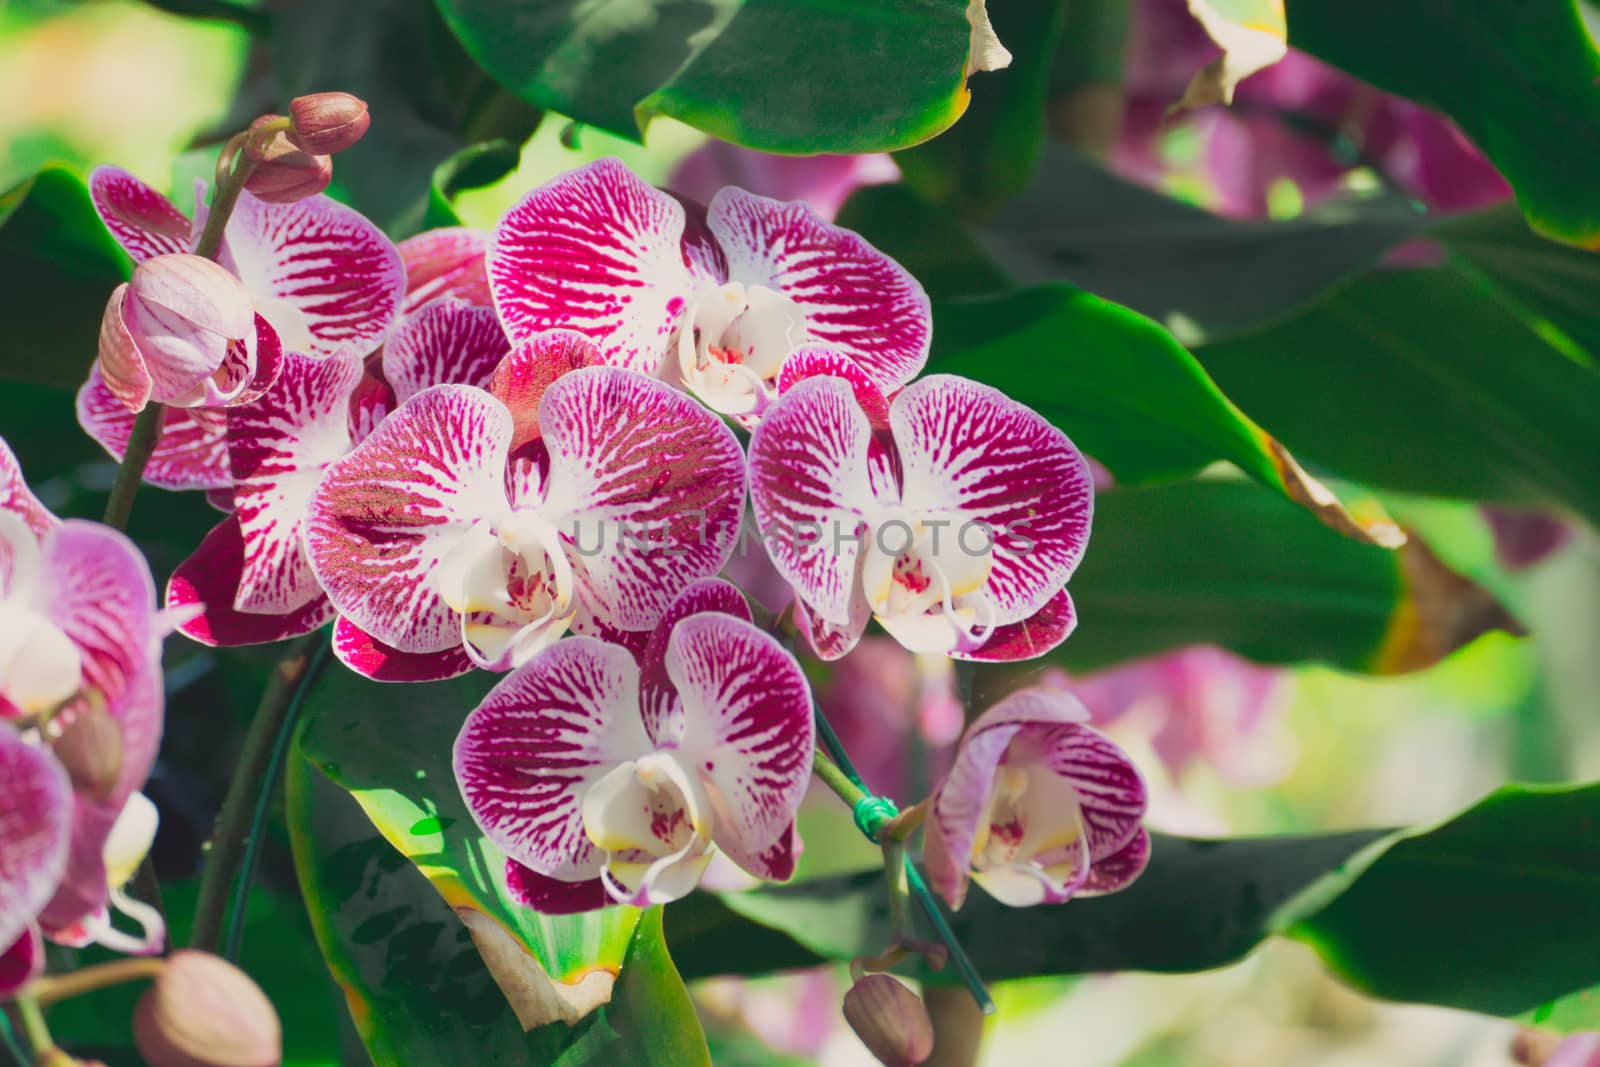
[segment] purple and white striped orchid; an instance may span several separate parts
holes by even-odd
[[[286,204],[269,204],[244,191],[228,221],[217,262],[240,281],[263,325],[257,332],[257,348],[266,341],[268,356],[281,349],[322,360],[345,348],[363,357],[384,342],[405,300],[406,275],[400,254],[380,229],[352,209],[321,195]],[[205,220],[202,206],[192,222],[161,194],[120,169],[100,166],[90,177],[90,195],[103,224],[138,265],[158,257],[192,252]],[[170,489],[213,489],[229,487],[226,415],[202,408],[169,412],[145,481]],[[126,384],[109,382],[97,365],[78,394],[78,418],[86,432],[120,460],[135,420]],[[204,185],[198,184],[196,204],[204,204]]]
[[[508,855],[508,880],[518,899],[549,912],[581,911],[615,902],[644,906],[679,899],[695,887],[716,849],[757,878],[782,881],[794,873],[794,817],[809,781],[814,737],[810,692],[797,661],[770,636],[751,624],[744,598],[729,584],[711,579],[692,586],[670,606],[638,659],[621,646],[580,636],[545,649],[501,682],[469,716],[455,745],[454,768],[463,796],[482,831]]]
[[[168,606],[197,605],[201,612],[179,627],[186,635],[212,646],[263,643],[308,633],[336,615],[312,572],[301,541],[311,497],[327,466],[344,456],[391,409],[431,385],[451,383],[485,386],[509,350],[492,310],[443,299],[403,319],[383,349],[381,360],[383,399],[375,408],[360,405],[358,394],[366,372],[354,350],[344,349],[323,361],[290,352],[281,379],[257,402],[229,413],[226,431],[233,511],[175,571],[168,588]]]
[[[931,884],[955,908],[962,906],[970,879],[1004,904],[1018,906],[1063,902],[1075,896],[1101,895],[1127,887],[1142,871],[1149,857],[1149,838],[1141,823],[1147,807],[1146,787],[1131,759],[1114,743],[1087,725],[1089,714],[1077,700],[1059,691],[1036,688],[1017,692],[989,709],[967,730],[951,770],[934,792],[925,833],[925,859]]]
[[[752,496],[758,526],[773,563],[794,588],[803,628],[819,656],[833,660],[851,651],[872,617],[908,649],[972,659],[1013,660],[1039,656],[1064,640],[1076,622],[1065,586],[1087,545],[1093,508],[1093,480],[1085,459],[1059,429],[995,389],[954,376],[936,375],[919,380],[900,392],[887,411],[888,433],[877,433],[852,383],[838,377],[813,377],[799,382],[781,397],[754,431],[749,448]]]
[[[593,340],[608,363],[663,377],[686,388],[715,410],[753,424],[779,393],[779,374],[791,352],[808,343],[827,345],[889,395],[914,377],[926,362],[931,328],[928,299],[917,280],[857,235],[822,221],[803,203],[782,203],[727,186],[704,209],[646,184],[618,161],[606,159],[565,174],[529,194],[500,221],[487,256],[490,286],[502,323],[514,342],[553,328],[572,329]]]
[[[26,979],[37,960],[35,927],[54,940],[77,946],[96,941],[122,951],[154,951],[166,934],[160,915],[121,893],[153,837],[153,809],[139,792],[155,759],[164,720],[160,644],[167,625],[156,610],[154,582],[143,558],[124,534],[92,522],[57,519],[30,493],[10,447],[0,440],[0,752],[7,769],[0,776],[0,940],[9,968]],[[104,778],[80,780],[76,762],[54,752],[83,718],[104,718],[111,728]],[[108,901],[145,926],[144,937],[132,937],[110,925]]]
[[[715,416],[665,384],[616,367],[586,366],[558,375],[496,374],[496,383],[518,391],[510,398],[466,385],[435,385],[410,398],[348,455],[330,464],[313,495],[305,539],[312,572],[344,619],[334,648],[351,667],[372,677],[410,680],[459,674],[475,663],[488,669],[509,670],[566,633],[649,632],[682,588],[721,569],[732,552],[745,496],[743,454],[731,431]],[[555,332],[518,347],[508,361],[550,361],[569,366],[576,337]],[[548,383],[533,393],[522,391],[533,381]]]

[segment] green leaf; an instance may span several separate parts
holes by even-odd
[[[1155,835],[1149,869],[1129,890],[1054,907],[1009,909],[975,889],[952,925],[986,979],[1128,970],[1183,972],[1212,969],[1239,960],[1269,935],[1289,936],[1312,944],[1336,972],[1369,995],[1513,1016],[1600,982],[1600,840],[1592,831],[1600,812],[1600,784],[1575,787],[1508,786],[1437,827],[1208,841]],[[783,967],[878,952],[888,943],[890,925],[879,871],[743,894],[698,895],[667,909],[684,975],[763,972],[773,958]],[[1561,1026],[1600,1027],[1600,1005],[1591,1005],[1591,1014],[1568,1013]]]
[[[1595,455],[1600,455],[1600,377],[1573,359],[1571,341],[1520,317],[1521,305],[1478,275],[1441,268],[1377,273],[1346,284],[1320,303],[1274,327],[1197,349],[1195,354],[1225,391],[1275,432],[1289,447],[1341,476],[1388,488],[1474,499],[1564,506],[1600,522],[1600,481],[1593,476]]]
[[[1216,643],[1257,661],[1286,664],[1315,661],[1363,672],[1388,673],[1425,667],[1493,628],[1516,628],[1488,592],[1444,567],[1415,538],[1397,553],[1343,537],[1283,501],[1241,481],[1203,480],[1144,490],[1099,493],[1089,550],[1069,585],[1082,625],[1050,658],[1075,670],[1088,670],[1197,643]]]
[[[1380,0],[1288,0],[1290,43],[1387,90],[1429,105],[1450,115],[1508,179],[1526,216],[1542,234],[1592,248],[1600,238],[1600,205],[1592,195],[1600,176],[1600,54],[1583,25],[1576,0],[1532,0],[1522,3],[1485,3],[1480,0],[1424,0],[1398,4]]]
[[[928,139],[955,122],[967,105],[966,72],[973,30],[967,19],[967,0],[877,0],[869,5],[826,0],[705,0],[696,4],[661,0],[617,0],[598,9],[584,0],[438,0],[439,9],[468,52],[498,81],[530,103],[621,136],[638,138],[653,115],[667,115],[725,140],[774,153],[867,152],[900,148]]]
[[[1120,483],[1141,484],[1180,478],[1219,460],[1231,461],[1252,478],[1311,509],[1331,527],[1361,539],[1392,545],[1401,538],[1387,520],[1359,523],[1272,438],[1225,397],[1198,362],[1162,328],[1135,312],[1065,284],[1048,284],[1002,296],[940,302],[934,305],[934,349],[927,370],[959,374],[992,385],[1031,407],[1066,431],[1082,449],[1105,465]]]
[[[1065,25],[1069,0],[1041,0],[1031,4],[997,4],[993,17],[994,30],[1013,52],[1011,65],[981,80],[963,120],[943,135],[895,156],[907,183],[934,202],[951,207],[964,215],[982,215],[1019,192],[1032,174],[1043,146],[1051,66]]]
[[[375,832],[358,805],[304,759],[294,759],[287,774],[288,809],[298,871],[317,937],[376,1067],[457,1067],[462,1064],[586,1065],[634,1062],[689,1067],[709,1064],[705,1041],[686,989],[665,949],[659,908],[645,913],[633,932],[611,1002],[573,1026],[558,1021],[525,1033],[462,923],[414,867]]]
[[[374,121],[361,142],[336,157],[335,178],[359,209],[398,240],[424,227],[435,169],[466,146],[501,140],[520,146],[536,128],[540,115],[496,85],[467,58],[431,5],[423,0],[369,0],[360,4],[314,3],[283,5],[274,12],[271,45],[274,71],[282,82],[285,98],[316,91],[339,90],[351,92],[367,101]]]
[[[7,325],[0,343],[0,379],[74,390],[83,382],[96,355],[100,322],[112,289],[130,275],[131,263],[99,221],[82,178],[64,167],[50,166],[0,195],[0,275],[6,282],[0,289],[0,317]]]
[[[600,974],[617,974],[639,918],[638,910],[620,907],[574,916],[543,916],[515,902],[505,892],[505,855],[479,832],[461,797],[451,766],[452,745],[464,719],[497,678],[479,671],[451,681],[404,686],[402,705],[394,703],[402,691],[337,668],[324,673],[307,700],[296,744],[299,752],[355,798],[383,838],[416,866],[450,906],[470,923],[483,948],[499,951],[495,971],[503,986],[549,988],[581,1005],[592,1003],[606,992]]]
[[[420,230],[464,225],[453,205],[454,197],[462,192],[491,185],[516,169],[520,160],[521,149],[519,145],[507,140],[497,140],[463,148],[439,164],[433,172],[428,201]]]
[[[838,225],[857,232],[912,273],[933,299],[1001,293],[1014,288],[1014,279],[995,262],[951,212],[935,207],[903,183],[862,186],[845,202],[836,219]]]

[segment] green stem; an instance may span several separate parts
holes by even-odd
[[[120,530],[125,529],[147,464],[160,438],[164,416],[164,405],[152,401],[138,414],[121,463],[117,470],[104,516],[104,523]]]
[[[225,959],[237,963],[240,957],[249,897],[254,884],[274,785],[278,780],[304,700],[325,666],[331,653],[331,639],[319,642],[308,666],[295,688],[286,714],[277,735],[262,788],[258,792],[249,831],[246,837],[246,848],[230,905],[223,945]]]
[[[229,893],[246,848],[254,803],[259,792],[267,786],[267,779],[278,737],[295,703],[293,698],[321,634],[313,633],[295,640],[275,669],[248,730],[240,760],[233,774],[208,846],[190,944],[194,948],[215,953],[219,947]]]
[[[814,751],[813,771],[817,778],[834,791],[847,806],[853,809],[858,802],[868,798],[869,794],[830,757],[819,748]]]
[[[15,1003],[24,1032],[34,1057],[35,1063],[42,1062],[56,1047],[37,999],[27,993],[16,997]]]
[[[193,254],[212,259],[216,258],[227,223],[246,182],[257,165],[246,156],[240,154],[236,159],[228,179],[220,184],[212,200],[205,224]]]

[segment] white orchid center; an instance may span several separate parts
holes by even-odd
[[[943,653],[982,642],[993,628],[993,611],[981,592],[993,568],[993,532],[951,513],[895,511],[884,514],[866,530],[862,574],[863,591],[877,619],[905,648],[917,653]]]
[[[582,799],[584,830],[595,846],[608,854],[603,874],[614,896],[624,899],[662,903],[682,897],[695,887],[711,858],[712,809],[705,785],[667,752],[656,752],[619,765],[593,784]]]
[[[686,308],[677,338],[679,372],[685,385],[712,409],[724,414],[744,414],[758,411],[776,397],[775,380],[786,357],[807,339],[806,321],[798,306],[784,294],[766,287],[730,282],[696,295]]]
[[[995,898],[1014,906],[1029,906],[1043,902],[1048,886],[1066,884],[1089,861],[1078,795],[1072,784],[1040,763],[1036,753],[1018,752],[1019,738],[997,772],[970,858],[973,877]]]
[[[304,310],[282,297],[268,295],[252,294],[254,309],[271,325],[279,337],[284,351],[307,353],[314,351],[316,339],[312,332],[309,318]]]
[[[574,574],[556,527],[536,512],[518,511],[495,520],[480,520],[445,553],[436,572],[440,596],[461,616],[465,646],[474,660],[492,669],[519,666],[565,633],[575,615]]]
[[[51,711],[78,692],[82,676],[82,656],[74,641],[40,609],[40,547],[32,531],[20,517],[10,512],[0,512],[0,567],[4,584],[0,591],[0,695],[14,714],[32,715]]]

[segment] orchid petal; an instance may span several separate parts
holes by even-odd
[[[69,840],[72,794],[66,771],[45,749],[27,743],[11,729],[0,728],[0,944],[10,946],[23,936],[36,916],[50,899],[65,868]]]
[[[961,744],[951,769],[935,793],[926,836],[926,860],[930,885],[956,910],[964,902],[970,871],[970,858],[980,834],[986,830],[989,803],[1000,762],[1006,750],[1022,726],[1018,723],[994,726],[980,731],[975,724]]]
[[[435,587],[435,571],[453,543],[481,518],[507,510],[503,479],[512,425],[506,408],[483,391],[467,386],[441,385],[420,393],[383,421],[355,451],[329,465],[312,498],[304,541],[314,574],[340,613],[382,642],[404,652],[439,652],[461,643],[459,620]]]
[[[784,362],[778,375],[778,389],[781,396],[801,381],[811,377],[828,376],[841,378],[849,383],[857,401],[874,427],[888,427],[889,404],[883,392],[861,365],[837,350],[825,345],[808,344],[795,349]]]
[[[1011,662],[1038,658],[1058,646],[1075,630],[1077,623],[1074,604],[1067,590],[1062,589],[1036,613],[1019,621],[998,626],[976,649],[955,648],[949,653],[953,658],[986,662]]]
[[[51,619],[81,651],[84,682],[111,699],[126,691],[132,679],[145,668],[157,639],[151,628],[155,607],[155,588],[147,563],[132,542],[122,533],[101,524],[75,519],[66,521],[42,543],[40,598]]]
[[[505,872],[508,895],[516,902],[543,914],[574,914],[598,909],[614,903],[600,877],[578,881],[565,881],[548,877],[512,859],[507,859]]]
[[[804,203],[783,203],[727,186],[714,197],[708,210],[708,224],[728,258],[728,280],[778,291],[799,306],[810,338],[836,347],[860,365],[885,392],[893,390],[914,378],[926,363],[931,333],[931,307],[922,286],[905,270],[858,235],[820,220]]]
[[[453,300],[441,300],[402,320],[383,348],[382,365],[385,378],[394,390],[397,403],[403,403],[426,388],[441,384],[464,384],[485,388],[498,365],[511,349],[492,309]]]
[[[1107,894],[1124,888],[1138,878],[1148,864],[1151,842],[1147,831],[1141,826],[1136,834],[1120,849],[1109,855],[1095,860],[1088,876],[1079,890],[1077,895],[1086,897]]]
[[[873,498],[867,465],[871,428],[847,381],[823,376],[798,383],[774,405],[751,436],[749,463],[753,504],[759,529],[774,566],[795,588],[814,614],[835,627],[853,627],[856,620],[857,560],[862,546],[856,538],[863,521],[862,507]]]
[[[333,648],[336,658],[360,675],[381,682],[424,682],[449,679],[470,672],[476,665],[460,645],[435,652],[415,653],[401,651],[379,641],[342,616],[336,621],[333,634]]]
[[[245,284],[259,312],[270,321],[289,350],[325,357],[348,345],[360,355],[372,351],[384,340],[404,298],[406,282],[401,256],[378,228],[354,210],[321,195],[286,204],[267,204],[245,191],[228,222],[221,259]]]
[[[42,975],[45,968],[45,947],[38,926],[30,923],[22,934],[10,948],[0,952],[0,998],[10,998],[28,984]]]
[[[92,203],[103,224],[123,249],[138,263],[158,255],[191,252],[192,223],[166,197],[125,171],[109,166],[99,166],[91,173],[88,185]]]
[[[161,435],[144,472],[144,482],[157,487],[174,490],[227,488],[231,486],[226,437],[227,414],[219,408],[164,408]],[[76,400],[78,420],[83,429],[119,463],[125,451],[137,417],[108,389],[97,367],[91,367],[89,378],[78,392]]]
[[[468,717],[454,748],[454,770],[464,799],[482,831],[511,857],[538,873],[564,881],[584,881],[599,874],[603,858],[584,831],[582,793],[620,763],[643,756],[652,749],[638,714],[638,667],[627,651],[590,638],[574,637],[552,645],[503,679]]]
[[[397,247],[405,268],[407,288],[402,314],[410,314],[438,299],[458,299],[473,305],[487,307],[492,305],[485,260],[487,235],[467,227],[448,227],[423,232],[401,242]]]
[[[599,350],[582,335],[567,330],[550,330],[526,339],[510,351],[495,369],[486,387],[490,393],[502,401],[512,413],[515,426],[512,450],[515,454],[524,445],[540,436],[538,412],[545,390],[567,372],[601,363]]]
[[[103,314],[99,336],[97,366],[107,389],[132,412],[140,412],[149,402],[154,389],[154,381],[144,358],[137,346],[123,316],[129,285],[125,282],[114,289]]]
[[[666,670],[679,695],[682,721],[676,755],[688,766],[713,786],[714,838],[735,860],[763,856],[786,836],[809,783],[814,737],[811,693],[797,662],[775,639],[742,619],[712,611],[683,618],[672,628],[665,660]]]
[[[242,592],[241,580],[246,570],[246,548],[237,517],[231,514],[207,534],[193,553],[178,565],[168,582],[166,603],[169,609],[196,606],[204,610],[180,624],[178,631],[205,645],[227,647],[274,642],[309,633],[330,621],[337,614],[318,585],[308,601],[285,612],[268,614],[239,610],[235,605]]]
[[[641,667],[641,707],[647,732],[657,745],[676,743],[680,738],[665,734],[677,695],[666,668],[666,656],[672,630],[677,622],[692,615],[708,612],[720,612],[748,622],[752,620],[748,602],[736,586],[720,579],[710,578],[691,583],[674,599],[648,637],[639,660]],[[681,718],[672,727],[681,726]]]
[[[889,415],[901,461],[903,502],[913,509],[954,513],[993,533],[993,569],[983,590],[1001,625],[1030,617],[1055,596],[1078,565],[1087,544],[1093,508],[1093,482],[1085,460],[1063,433],[1032,411],[990,387],[949,375],[934,375],[915,382],[895,399]]]
[[[0,510],[11,512],[19,516],[37,538],[41,538],[59,522],[38,499],[26,483],[19,461],[7,442],[0,438]]]
[[[744,455],[730,429],[692,399],[658,381],[613,367],[588,367],[564,375],[544,392],[538,420],[552,461],[544,508],[565,535],[570,532],[585,588],[599,616],[622,629],[648,629],[658,621],[678,592],[695,580],[717,574],[732,553],[745,503]]]
[[[677,200],[642,181],[617,160],[604,159],[564,175],[531,192],[501,219],[487,256],[490,285],[501,320],[514,343],[554,327],[574,330],[596,342],[606,363],[653,373],[665,353],[677,318],[695,287],[682,245],[686,212]]]

